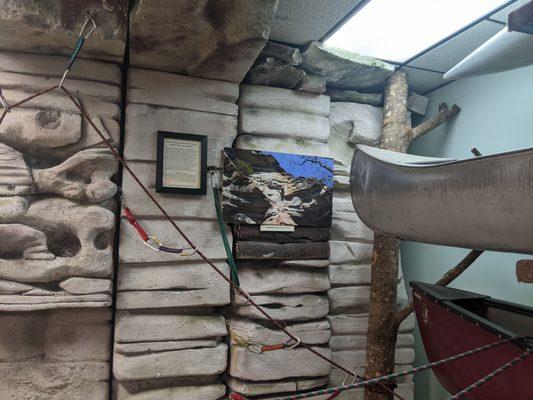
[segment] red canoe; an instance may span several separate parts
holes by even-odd
[[[525,337],[529,339],[504,344],[433,369],[435,374],[441,383],[450,393],[455,394],[521,354],[528,348],[533,348],[533,308],[497,300],[479,294],[412,281],[413,297],[419,327],[428,359],[432,362],[510,337]],[[533,354],[526,358],[469,393],[465,398],[472,400],[533,400]]]

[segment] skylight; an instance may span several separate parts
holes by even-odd
[[[506,0],[372,0],[356,14],[326,41],[327,45],[370,56],[390,61],[403,62],[475,20],[507,2]]]

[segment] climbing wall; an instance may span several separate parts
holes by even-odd
[[[217,377],[227,368],[227,344],[222,341],[227,332],[225,321],[218,308],[230,303],[229,285],[196,255],[189,257],[154,251],[145,245],[124,216],[121,221],[117,291],[114,359],[115,399],[153,398],[157,397],[214,400],[223,395],[226,389]],[[231,145],[237,133],[237,100],[240,87],[236,84],[143,69],[131,68],[128,74],[128,85],[124,155],[132,169],[177,223],[199,247],[225,274],[229,274],[226,257],[218,229],[212,193],[209,189],[206,196],[169,194],[155,193],[156,148],[157,130],[208,135],[208,165],[222,167],[222,148]],[[123,199],[149,234],[156,235],[168,247],[187,247],[185,241],[149,200],[129,174],[123,173]],[[227,230],[231,241],[231,230]]]
[[[361,222],[354,210],[349,189],[349,172],[355,146],[359,144],[374,146],[378,145],[381,132],[383,113],[381,108],[372,105],[347,102],[332,102],[330,115],[331,135],[328,143],[331,155],[335,160],[333,215],[330,244],[331,248],[329,275],[332,288],[328,292],[330,303],[330,314],[328,318],[331,324],[332,334],[329,344],[332,350],[333,360],[363,376],[366,359],[366,341],[370,292],[370,272],[374,233]],[[401,325],[396,349],[396,370],[403,370],[411,367],[414,360],[414,340],[412,332],[414,328],[414,317],[413,315]],[[397,391],[403,398],[408,399],[413,397],[412,378],[406,377],[399,381]],[[335,367],[330,373],[330,386],[342,385],[347,375]],[[340,398],[363,399],[364,389],[342,393]],[[398,291],[400,305],[407,300],[404,283],[400,275]]]
[[[96,134],[82,118],[77,108],[59,89],[11,109],[0,127],[0,293],[0,399],[74,399],[97,400],[107,399],[111,349],[111,315],[113,263],[113,241],[116,205],[113,197],[117,189],[112,180],[118,170],[118,164]],[[121,90],[121,73],[117,65],[80,59],[65,84],[112,143],[118,146]],[[67,57],[3,52],[0,56],[0,86],[11,105],[59,82],[67,61]]]
[[[330,327],[326,318],[329,308],[326,292],[330,287],[327,271],[329,252],[329,228],[296,228],[295,233],[261,233],[258,226],[237,226],[235,236],[235,253],[242,287],[273,317],[284,324],[288,330],[320,353],[329,357],[331,352],[328,346]],[[234,391],[250,397],[289,393],[324,386],[327,382],[330,365],[302,347],[265,352],[261,354],[254,353],[235,337],[251,342],[270,345],[287,342],[287,336],[243,299],[235,296],[226,314],[229,319],[229,329],[235,335],[230,342],[230,363],[228,371],[227,384]],[[235,147],[249,149],[327,156],[327,140],[329,136],[329,97],[264,86],[242,85],[239,103],[239,129]]]

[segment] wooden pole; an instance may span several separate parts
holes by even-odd
[[[365,374],[367,379],[393,373],[394,369],[396,339],[398,330],[397,291],[399,240],[382,234],[376,233],[374,237],[374,246],[371,273],[369,320],[367,339],[366,367]],[[445,105],[441,105],[436,116],[412,129],[407,108],[408,92],[408,83],[406,73],[397,70],[388,80],[384,92],[384,116],[380,148],[398,152],[406,152],[412,140],[430,131],[458,113],[460,109],[455,105],[449,108]],[[392,400],[394,395],[378,386],[367,386],[365,390],[365,400]]]

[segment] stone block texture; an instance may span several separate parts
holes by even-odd
[[[331,333],[327,317],[330,307],[327,295],[330,285],[327,269],[329,256],[329,228],[297,228],[292,234],[271,234],[261,233],[258,226],[236,227],[234,236],[238,268],[242,288],[253,295],[253,299],[273,317],[284,324],[290,332],[322,354],[331,357],[331,350],[328,345]],[[287,336],[244,300],[236,295],[226,313],[229,320],[230,340],[230,353],[227,384],[231,390],[253,398],[306,390],[325,386],[331,369],[330,364],[303,348],[286,349],[256,354],[243,345],[242,339],[261,345],[281,344],[287,341]],[[328,156],[329,124],[328,120],[330,105],[327,96],[259,85],[242,85],[239,101],[239,115],[238,136],[234,147],[323,156]]]
[[[81,57],[117,62],[123,62],[127,30],[128,0],[48,0],[44,1],[26,0],[0,0],[0,49],[30,53],[51,54],[71,56],[78,35],[88,15],[93,18],[97,26],[90,39],[85,44]]]
[[[225,393],[227,387],[221,383],[219,377],[227,368],[228,346],[224,341],[227,331],[225,321],[218,308],[230,303],[229,284],[196,255],[185,257],[175,254],[156,252],[144,245],[131,225],[123,216],[121,220],[114,348],[114,398],[124,400],[165,398],[170,399],[217,399]],[[222,148],[230,146],[237,134],[237,103],[239,88],[237,84],[132,67],[129,71],[124,146],[124,157],[143,182],[176,222],[225,275],[230,276],[216,218],[213,197],[209,189],[206,196],[197,196],[155,193],[156,149],[157,131],[164,131],[208,135],[208,166],[222,166]],[[186,243],[140,189],[135,181],[124,170],[122,187],[124,199],[141,224],[150,234],[155,235],[168,247],[187,247]]]
[[[135,3],[130,13],[130,61],[132,66],[154,69],[194,76],[240,83],[266,43],[277,7],[278,0],[143,0]],[[169,43],[176,44],[169,47]]]
[[[11,110],[0,125],[0,276],[0,362],[1,372],[0,399],[78,399],[107,400],[111,352],[111,305],[113,265],[113,245],[116,205],[114,199],[116,186],[112,178],[118,173],[118,164],[101,140],[82,118],[78,110],[61,90],[57,89]],[[114,145],[118,147],[121,91],[121,74],[118,65],[98,61],[79,59],[64,85],[74,93],[94,122]],[[60,81],[68,57],[8,52],[0,52],[0,86],[8,102],[13,104]],[[6,1],[2,10],[2,30],[15,20],[17,7],[27,3]],[[31,30],[21,30],[20,46],[28,51],[25,35]],[[47,23],[53,23],[56,16],[53,10],[49,10]],[[2,39],[14,36],[0,33]],[[32,22],[27,13],[26,23]]]
[[[377,145],[380,139],[383,114],[382,109],[371,105],[348,102],[333,102],[331,106],[330,120],[331,132],[328,143],[330,152],[335,161],[334,166],[336,184],[334,189],[333,208],[333,219],[331,228],[329,276],[331,288],[328,292],[330,311],[328,318],[331,324],[332,334],[329,343],[335,361],[351,370],[355,370],[360,376],[364,376],[366,354],[372,248],[374,234],[359,218],[354,210],[348,185],[350,165],[357,144]],[[411,367],[414,361],[414,320],[413,315],[402,324],[398,338],[396,354],[396,369],[401,370]],[[413,394],[412,378],[404,378],[398,383],[397,393],[406,398],[412,398]],[[329,386],[341,386],[347,374],[334,367],[329,375]],[[403,280],[399,278],[399,302],[404,303],[407,299]],[[363,390],[346,393],[343,398],[362,399],[364,394]]]

